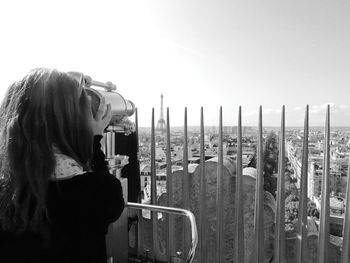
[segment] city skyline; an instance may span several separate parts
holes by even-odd
[[[155,108],[155,122],[160,118],[160,94],[164,94],[164,110],[170,108],[170,126],[183,126],[184,107],[188,107],[188,125],[199,125],[200,107],[204,107],[205,125],[211,126],[219,124],[219,107],[223,107],[223,125],[234,126],[237,122],[238,106],[242,105],[242,121],[244,126],[257,126],[259,106],[263,106],[263,126],[279,126],[281,105],[286,105],[286,126],[303,126],[305,106],[310,105],[310,126],[323,126],[325,121],[325,106],[331,104],[331,126],[350,126],[350,106],[347,96],[350,85],[350,16],[350,3],[346,1],[329,2],[309,1],[282,2],[273,0],[263,1],[159,1],[100,1],[96,3],[85,1],[18,1],[0,3],[0,30],[3,41],[0,46],[0,69],[3,73],[0,82],[0,99],[9,85],[33,67],[51,67],[66,71],[72,70],[81,71],[100,81],[112,81],[124,97],[134,102],[138,109],[140,127],[151,127],[151,110]]]

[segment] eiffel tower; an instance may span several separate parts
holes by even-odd
[[[165,133],[166,131],[166,123],[164,119],[163,106],[163,94],[161,94],[161,106],[160,117],[157,123],[156,130],[162,132],[160,133]]]

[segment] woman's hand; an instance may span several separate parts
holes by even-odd
[[[109,123],[112,117],[111,109],[111,105],[109,104],[106,105],[104,96],[103,98],[102,96],[98,110],[95,117],[93,117],[92,110],[90,110],[90,120],[91,126],[93,133],[93,135],[102,135],[105,129]],[[91,98],[92,97],[88,96],[90,109],[91,109]]]

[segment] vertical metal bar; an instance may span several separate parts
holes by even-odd
[[[319,257],[318,262],[321,263],[328,263],[329,255],[329,248],[330,232],[329,228],[330,200],[329,191],[330,193],[330,177],[329,173],[330,169],[330,106],[328,105],[327,107],[325,128],[324,147],[323,169],[322,188],[321,210],[320,219],[319,244],[319,254],[318,252]]]
[[[200,252],[201,250],[200,258],[200,262],[203,263],[207,263],[207,223],[206,202],[206,189],[205,166],[205,157],[204,134],[204,118],[203,107],[201,107],[200,131]]]
[[[340,263],[346,263],[350,262],[350,157],[349,159],[348,165],[347,184],[346,196],[345,215],[343,229],[343,241],[341,257]]]
[[[243,182],[242,171],[243,167],[242,162],[242,134],[241,111],[241,106],[239,106],[238,119],[238,123],[237,146],[237,163],[236,168],[237,166],[236,175],[236,194],[235,198],[236,206],[236,227],[235,250],[235,262],[244,262],[244,233],[243,212],[244,214],[243,207]]]
[[[112,131],[108,131],[106,134],[106,158],[108,158],[108,159],[113,157],[114,156],[112,152],[112,147],[113,149],[112,142],[112,133],[113,133]]]
[[[167,203],[168,207],[173,207],[173,185],[172,181],[171,154],[170,125],[169,108],[167,108],[167,120],[166,125],[167,123],[166,130],[167,137],[166,158],[167,167],[166,170],[166,176],[167,174],[166,180],[167,194],[168,198]],[[175,255],[174,254],[174,234],[175,236],[174,227],[175,223],[174,222],[174,218],[170,213],[168,216],[168,230],[167,241],[168,247],[167,252],[167,256],[169,263],[171,260],[171,256]]]
[[[182,191],[183,197],[183,203],[184,209],[188,209],[189,207],[189,193],[188,189],[189,185],[188,178],[188,140],[187,121],[187,107],[185,108],[184,119],[184,139],[183,158],[183,177],[183,187]]]
[[[300,187],[300,191],[298,219],[297,245],[297,263],[302,263],[307,261],[307,193],[308,189],[307,185],[308,181],[308,147],[309,125],[309,107],[307,104],[305,113],[304,130],[303,150],[302,157],[301,178]]]
[[[187,119],[187,107],[185,107],[184,118],[184,139],[183,160],[183,187],[182,191],[183,201],[183,208],[188,210],[190,209],[189,194],[189,180],[188,175],[189,177],[188,170],[188,140]],[[191,243],[190,238],[188,234],[190,230],[188,222],[184,220],[183,223],[183,231],[184,249],[188,249],[190,247]]]
[[[139,178],[140,176],[140,160],[139,143],[139,133],[138,116],[138,110],[139,109],[135,108],[135,134],[136,140],[137,158],[137,162],[136,160],[137,167],[137,171]],[[138,199],[137,199],[140,204],[141,202],[141,190],[138,195]]]
[[[219,131],[218,154],[218,159],[217,178],[217,182],[216,205],[217,209],[216,214],[217,212],[216,221],[216,247],[215,252],[216,250],[216,257],[215,255],[216,261],[214,262],[219,263],[223,262],[222,248],[223,248],[222,234],[223,214],[223,142],[222,119],[222,107],[220,107],[219,126]]]
[[[144,228],[143,223],[142,210],[137,210],[138,217],[139,219],[137,235],[138,245],[138,255],[140,256],[143,254],[144,250],[144,244],[143,240],[144,236],[143,235],[144,233],[143,226]],[[137,149],[139,155],[139,134],[138,127],[139,129],[138,122],[138,110],[136,107],[135,112],[135,129],[137,141]],[[139,162],[139,157],[138,155],[138,161],[136,162]],[[141,199],[141,197],[139,198]],[[140,201],[141,204],[141,200]]]
[[[111,140],[112,144],[111,148],[112,156],[114,157],[116,155],[115,146],[115,139],[116,135],[114,131],[112,131],[111,134]]]
[[[138,110],[139,109],[135,108],[135,133],[137,140],[136,139],[137,154],[139,155],[139,131],[138,118]],[[139,156],[138,156],[137,155],[138,161],[139,163]]]
[[[274,257],[274,263],[285,263],[285,107],[283,104],[281,115],[281,121],[279,149],[278,173],[277,194],[277,208],[276,219],[275,234]]]
[[[154,108],[152,108],[152,118],[151,139],[151,204],[153,205],[157,205],[157,199],[156,179],[156,172],[155,151],[155,134],[154,113]],[[156,251],[158,251],[158,225],[157,223],[158,219],[157,212],[151,212],[152,230],[152,250],[153,258],[157,257],[156,256]]]
[[[262,106],[260,106],[259,111],[258,137],[257,158],[257,174],[256,183],[255,206],[255,215],[254,219],[255,243],[254,255],[255,259],[253,262],[259,263],[264,261],[264,201],[264,192],[263,185],[264,187],[263,168],[263,148],[262,125]]]

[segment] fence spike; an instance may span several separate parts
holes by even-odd
[[[155,152],[155,133],[154,112],[154,108],[152,108],[152,115],[151,142],[151,204],[153,205],[157,205],[156,173]],[[151,212],[152,228],[152,251],[153,259],[157,257],[158,245],[158,216],[157,212]]]
[[[143,240],[144,234],[142,215],[142,210],[138,210],[137,213],[139,219],[137,234],[137,245],[138,243],[137,252],[138,256],[142,256],[144,251],[144,244]],[[135,130],[137,141],[137,149],[139,155],[139,135],[138,116],[138,110],[136,107],[135,112]],[[141,197],[139,197],[140,201],[141,204]],[[139,169],[138,167],[138,172],[140,172]],[[139,167],[139,162],[138,165]]]
[[[307,255],[308,257],[307,250],[307,193],[308,189],[307,185],[308,181],[308,147],[309,125],[309,106],[307,105],[305,110],[304,131],[303,149],[302,156],[301,178],[300,182],[300,186],[299,209],[298,221],[297,244],[297,263],[302,263],[307,261]]]
[[[216,205],[217,209],[216,224],[216,257],[215,255],[216,261],[214,262],[221,263],[223,258],[222,252],[223,250],[222,232],[223,216],[223,142],[222,119],[222,107],[220,107],[219,126],[219,131],[218,154],[218,159],[217,178],[217,182]]]
[[[285,263],[285,107],[283,104],[281,115],[281,121],[279,149],[278,173],[277,192],[277,205],[276,218],[275,235],[274,258],[275,263]]]
[[[239,106],[238,118],[237,145],[236,173],[236,194],[235,198],[236,206],[236,227],[235,250],[235,262],[244,262],[245,253],[244,248],[244,229],[243,216],[244,212],[243,207],[243,178],[242,173],[243,169],[242,160],[242,134],[241,111],[241,106]]]
[[[254,225],[255,238],[254,245],[254,250],[252,255],[253,257],[253,262],[259,263],[264,261],[264,201],[264,192],[263,185],[264,187],[263,168],[263,141],[262,132],[263,134],[262,125],[262,106],[260,106],[259,111],[258,137],[257,154],[257,172],[256,185],[255,202]]]
[[[207,229],[206,196],[206,188],[205,165],[205,157],[204,134],[204,118],[203,107],[201,107],[200,131],[200,252],[201,250],[200,258],[201,256],[200,262],[205,263],[207,263]]]
[[[187,116],[187,107],[185,107],[184,118],[184,139],[183,160],[183,185],[182,189],[183,207],[185,209],[190,210],[189,191],[189,187],[188,160],[188,137]],[[183,239],[184,249],[185,249],[189,248],[191,243],[190,240],[186,234],[189,233],[189,224],[184,219],[183,224]]]
[[[168,198],[167,203],[168,207],[172,207],[174,206],[173,197],[173,189],[172,172],[171,149],[171,144],[170,123],[170,119],[169,108],[167,108],[166,134],[167,143],[166,146],[166,164],[167,162],[166,171],[166,180],[167,196]],[[168,217],[168,228],[167,243],[168,244],[167,255],[168,261],[171,262],[171,257],[175,254],[174,243],[175,229],[175,225],[174,216],[173,216],[169,214]]]
[[[329,173],[330,165],[330,147],[329,143],[330,139],[330,109],[329,104],[327,107],[325,128],[324,147],[323,169],[322,188],[322,192],[320,220],[319,243],[319,258],[318,263],[328,263],[329,253],[329,238],[330,240],[329,225],[330,203],[329,196],[330,188],[329,181],[330,177]]]

